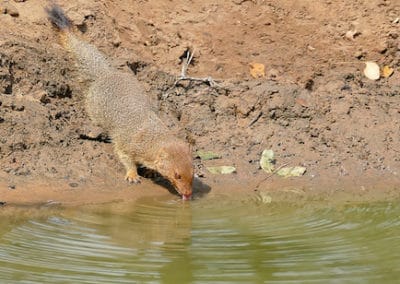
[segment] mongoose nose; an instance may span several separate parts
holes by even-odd
[[[185,200],[186,201],[191,199],[191,194],[182,194],[182,200]]]

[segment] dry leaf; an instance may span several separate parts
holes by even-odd
[[[210,151],[202,151],[200,150],[196,152],[196,156],[197,156],[202,160],[207,160],[220,159],[221,157],[222,156],[218,154]]]
[[[275,161],[274,154],[273,150],[269,149],[265,149],[262,153],[260,161],[260,165],[262,169],[268,173],[272,173],[274,169],[274,165]]]
[[[380,77],[380,70],[378,64],[374,63],[376,62],[367,61],[366,63],[365,61],[366,66],[364,70],[364,75],[369,79],[374,80],[378,80]]]
[[[271,203],[272,201],[272,197],[266,193],[264,192],[260,192],[259,197],[259,199],[262,203],[267,204]]]
[[[296,177],[301,176],[305,173],[306,169],[305,167],[296,166],[294,167],[287,167],[281,168],[278,172],[277,170],[277,175],[284,177]]]
[[[215,174],[231,174],[236,172],[236,168],[232,166],[216,166],[214,167],[207,167],[207,169],[210,173]]]
[[[384,78],[388,78],[389,77],[394,73],[394,69],[389,67],[390,66],[384,66],[382,70],[382,75]]]
[[[264,64],[258,63],[251,63],[250,66],[250,73],[253,78],[260,78],[265,77],[265,68]]]

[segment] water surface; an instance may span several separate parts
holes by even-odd
[[[228,283],[395,283],[400,276],[400,204],[385,202],[362,204],[351,204],[307,203],[297,204],[280,202],[275,203],[263,198],[252,197],[232,200],[224,196],[213,196],[191,202],[182,202],[171,195],[164,198],[144,198],[132,204],[118,203],[65,209],[44,207],[37,209],[17,208],[10,214],[10,208],[0,208],[0,218],[0,283]]]

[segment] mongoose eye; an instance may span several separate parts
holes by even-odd
[[[175,179],[181,179],[181,175],[180,175],[177,173],[175,173]]]

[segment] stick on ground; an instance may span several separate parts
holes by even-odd
[[[186,59],[183,64],[180,76],[177,79],[174,83],[174,87],[175,86],[181,81],[194,81],[203,82],[207,84],[212,87],[218,85],[214,79],[209,76],[209,77],[202,78],[196,77],[189,77],[186,75],[187,71],[188,68],[193,59],[194,55],[194,49],[191,53],[188,49],[186,56]]]

